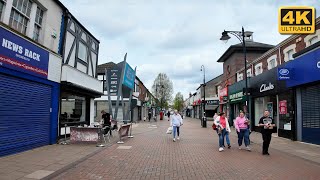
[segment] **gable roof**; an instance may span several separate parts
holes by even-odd
[[[256,42],[250,41],[246,41],[246,50],[247,52],[252,51],[261,52],[265,52],[275,47],[274,45],[267,44]],[[237,52],[243,52],[243,50],[242,43],[238,43],[240,44],[237,44],[230,46],[218,60],[217,62],[224,62],[233,54]]]
[[[98,75],[105,74],[105,69],[110,69],[115,65],[117,65],[113,62],[109,62],[107,63],[101,64],[97,66],[97,73]]]

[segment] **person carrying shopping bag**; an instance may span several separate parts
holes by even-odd
[[[223,112],[221,112],[218,117],[214,120],[214,124],[215,124],[217,128],[217,132],[219,136],[219,152],[224,151],[224,138],[226,134],[231,132],[230,126],[229,125],[228,120],[225,116],[225,113]],[[229,147],[231,147],[229,138],[226,139],[226,140]]]
[[[251,151],[250,147],[249,146],[250,143],[249,138],[249,131],[250,131],[248,127],[250,122],[245,116],[244,112],[242,111],[240,111],[239,117],[236,118],[235,123],[235,128],[237,132],[238,136],[238,141],[239,149],[241,149],[242,144],[243,140],[246,148],[246,150]]]
[[[176,139],[176,133],[178,137],[177,136],[177,140],[181,139],[179,138],[180,136],[180,126],[183,125],[183,121],[180,115],[177,110],[174,110],[174,114],[170,117],[171,122],[170,120],[170,124],[172,127],[173,139],[174,143],[176,141],[175,137]]]

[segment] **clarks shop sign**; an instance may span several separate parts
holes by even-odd
[[[30,42],[20,37],[1,27],[0,28],[0,66],[23,72],[29,74],[43,78],[47,78],[48,74],[48,69],[49,53],[45,50]]]
[[[279,81],[278,78],[278,69],[276,68],[274,68],[257,76],[252,77],[250,80],[250,94],[254,97],[260,97],[270,95],[274,95],[280,92],[283,92],[287,90],[286,85],[286,81]]]
[[[275,88],[274,84],[270,83],[266,84],[262,84],[260,87],[260,93],[267,91],[273,90]]]

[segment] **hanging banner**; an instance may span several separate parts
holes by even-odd
[[[128,63],[126,63],[125,66],[124,74],[123,79],[123,85],[124,85],[129,88],[132,89],[134,88],[135,75],[135,71],[132,69]]]
[[[1,66],[22,72],[43,78],[47,78],[48,74],[48,70],[49,52],[30,42],[1,27],[0,28],[0,66]]]
[[[107,74],[109,89],[110,92],[107,92],[112,96],[117,96],[118,94],[120,81],[121,75],[121,68],[119,66],[115,65],[115,66],[108,70],[107,69]],[[107,90],[106,86],[105,89],[106,90]]]

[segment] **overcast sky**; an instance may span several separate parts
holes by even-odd
[[[254,41],[275,45],[288,37],[278,34],[278,10],[279,6],[296,5],[308,5],[320,10],[320,3],[316,0],[264,0],[147,0],[70,0],[60,0],[69,10],[94,36],[100,40],[99,59],[99,65],[111,61],[117,63],[123,60],[124,54],[128,53],[127,61],[133,68],[137,65],[137,76],[141,79],[148,89],[151,89],[153,81],[158,73],[166,73],[173,82],[175,94],[180,91],[185,97],[191,92],[193,93],[203,80],[203,74],[200,70],[201,64],[206,67],[206,82],[222,73],[222,64],[216,62],[230,45],[236,44],[240,41],[234,37],[226,43],[219,40],[224,29],[240,31],[242,26],[249,31],[253,31]]]

